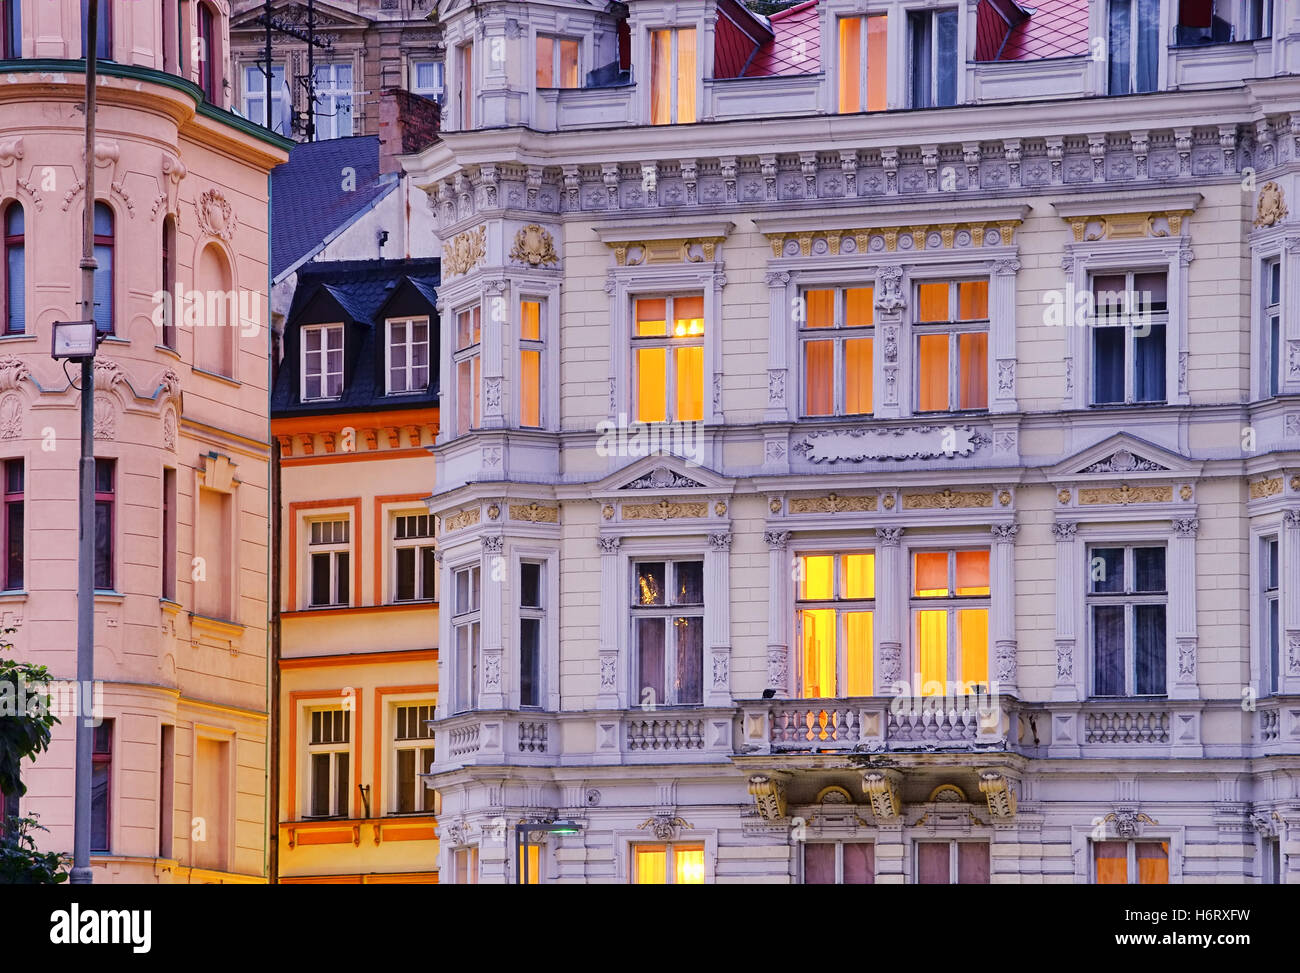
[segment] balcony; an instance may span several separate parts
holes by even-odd
[[[1257,40],[1170,46],[1169,51],[1169,88],[1182,88],[1236,84],[1246,79],[1269,77],[1274,74],[1271,37]]]
[[[633,98],[635,87],[632,83],[599,87],[560,89],[542,89],[537,92],[533,127],[540,131],[555,131],[601,127],[613,127],[632,124]]]
[[[1090,89],[1095,84],[1090,55],[1081,55],[1030,61],[992,61],[974,63],[971,75],[973,83],[971,102],[978,104],[1033,100],[1078,98],[1097,93]]]
[[[701,117],[721,121],[745,118],[816,115],[822,111],[822,93],[826,75],[818,73],[801,75],[781,75],[746,78],[704,79],[704,108]]]

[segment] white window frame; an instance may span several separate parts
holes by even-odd
[[[388,511],[387,522],[387,535],[390,551],[389,604],[437,603],[439,592],[438,570],[435,563],[432,580],[433,594],[431,598],[422,596],[425,585],[422,553],[424,549],[436,549],[434,515],[422,509],[396,509]],[[399,550],[414,549],[414,590],[417,596],[407,599],[399,599]],[[397,537],[399,520],[412,517],[428,518],[428,534],[412,534],[402,538]]]
[[[519,582],[516,600],[518,616],[517,630],[519,639],[517,652],[519,708],[542,710],[548,702],[547,691],[548,627],[549,587],[550,578],[549,561],[544,558],[525,556],[516,561],[516,576]],[[537,702],[527,704],[523,702],[522,689],[524,669],[522,656],[523,646],[523,624],[524,620],[535,621],[538,633],[535,664],[536,672],[534,692]],[[526,606],[523,602],[523,569],[525,565],[535,565],[539,568],[538,587],[539,606]]]
[[[1282,532],[1259,534],[1258,541],[1258,583],[1256,589],[1259,593],[1259,633],[1261,684],[1261,695],[1276,695],[1283,691],[1283,673],[1281,669],[1283,658],[1284,627],[1283,604],[1281,600],[1282,550]],[[1270,620],[1273,609],[1277,611],[1277,626],[1275,631]],[[1275,577],[1271,568],[1274,561],[1277,567]]]
[[[629,414],[634,421],[649,423],[653,420],[640,420],[639,411],[640,373],[637,361],[637,350],[665,349],[665,415],[663,420],[654,420],[666,423],[703,421],[708,416],[708,366],[707,343],[709,328],[707,296],[690,293],[667,293],[645,292],[632,296],[631,319],[631,366],[633,411]],[[701,420],[684,420],[677,416],[677,374],[675,349],[701,347],[704,361],[701,376]],[[691,299],[698,296],[704,298],[704,333],[697,336],[673,337],[674,303],[681,298]],[[666,302],[665,335],[637,337],[636,332],[637,318],[636,305],[640,300],[661,300]]]
[[[647,125],[652,125],[653,87],[653,33],[657,31],[668,31],[672,32],[670,64],[671,78],[669,88],[669,122],[660,124],[674,125],[683,123],[679,121],[680,96],[678,67],[680,30],[694,30],[696,40],[696,76],[692,79],[695,86],[695,117],[692,122],[700,122],[703,114],[702,83],[705,65],[705,50],[706,32],[703,24],[692,21],[679,23],[652,23],[646,25],[644,35],[645,56],[639,62],[634,59],[633,63],[645,63],[645,119]]]
[[[1121,94],[1109,90],[1110,68],[1114,51],[1110,51],[1110,5],[1112,0],[1100,4],[1101,33],[1094,35],[1103,38],[1107,46],[1103,80],[1106,95],[1119,96],[1130,95],[1149,92],[1140,92],[1137,87],[1138,63],[1138,33],[1136,29],[1139,16],[1140,4],[1145,0],[1128,0],[1130,7],[1128,19],[1129,56],[1128,71],[1128,91]],[[1156,83],[1152,91],[1162,90],[1165,84],[1165,61],[1167,50],[1166,39],[1172,40],[1173,29],[1167,26],[1162,11],[1164,4],[1159,0],[1151,0],[1156,6],[1160,22],[1157,27],[1155,60],[1156,64]]]
[[[535,58],[537,47],[536,41],[542,39],[548,39],[552,41],[552,60],[551,69],[553,81],[561,77],[561,42],[570,41],[577,44],[577,74],[576,83],[573,87],[552,84],[551,88],[557,90],[576,90],[584,87],[585,73],[583,69],[584,64],[583,59],[584,49],[583,38],[579,36],[543,31],[536,31],[533,48]]]
[[[988,638],[985,648],[989,671],[983,683],[987,692],[992,690],[994,664],[993,625],[994,552],[991,545],[965,542],[917,544],[906,548],[907,568],[907,622],[912,672],[920,676],[920,648],[917,625],[919,611],[946,611],[946,659],[947,667],[945,695],[950,695],[949,689],[966,682],[962,677],[963,661],[959,634],[958,611],[985,609]],[[985,552],[989,559],[989,595],[956,595],[956,554],[960,552]],[[916,582],[915,555],[919,553],[946,553],[948,557],[948,596],[916,596]]]
[[[264,125],[266,117],[265,106],[267,81],[262,64],[257,62],[242,64],[241,84],[243,89],[242,106],[244,117],[260,125]],[[272,116],[272,131],[287,137],[291,134],[292,118],[292,109],[287,82],[287,65],[273,63],[271,80]],[[256,78],[260,87],[254,92],[250,83],[251,78]],[[252,107],[250,102],[257,102],[257,108]],[[277,114],[281,124],[276,124]]]
[[[886,16],[886,110],[895,107],[892,97],[895,87],[896,59],[893,53],[897,46],[894,39],[896,19],[901,18],[906,22],[906,11],[896,6],[877,9],[838,13],[828,18],[830,47],[824,36],[821,46],[823,66],[829,61],[834,61],[835,73],[833,78],[828,77],[829,95],[832,114],[842,114],[839,96],[840,80],[844,67],[839,61],[839,46],[842,20],[861,20],[858,60],[859,85],[858,102],[861,107],[859,112],[867,112],[869,71],[868,50],[869,25],[868,18]],[[827,51],[835,51],[834,58],[826,56]]]
[[[301,402],[336,401],[341,399],[345,391],[346,364],[345,329],[342,322],[305,326],[300,331],[300,398]],[[307,393],[307,381],[309,374],[319,375],[322,395],[309,397]],[[309,351],[307,345],[307,335],[314,332],[321,333],[321,348],[316,351]],[[328,354],[335,349],[339,352],[340,366],[337,373],[328,369]],[[328,378],[338,375],[339,393],[332,396],[324,394],[328,389]],[[320,367],[315,371],[309,371],[309,357],[318,357]],[[338,340],[336,349],[331,345],[336,335]]]
[[[1282,275],[1283,265],[1281,253],[1261,258],[1260,265],[1261,325],[1261,370],[1259,394],[1260,399],[1275,397],[1283,393],[1283,387],[1286,379],[1284,350],[1286,337],[1283,316],[1282,289]],[[1273,290],[1274,275],[1276,275],[1277,293],[1275,298]],[[1277,328],[1277,341],[1273,341],[1273,328]]]
[[[479,696],[478,680],[482,649],[482,583],[483,571],[481,561],[473,560],[450,567],[451,601],[450,623],[451,641],[454,664],[452,706],[455,713],[469,712],[477,708]],[[459,596],[458,579],[462,573],[467,575],[467,603],[462,603]],[[461,631],[465,632],[466,644],[463,651],[461,645]]]
[[[1170,837],[1160,837],[1124,838],[1108,836],[1100,841],[1107,843],[1115,843],[1122,842],[1126,844],[1127,852],[1126,873],[1127,885],[1139,885],[1136,850],[1136,844],[1152,844],[1163,843],[1168,845],[1167,854],[1167,884],[1174,884],[1175,879],[1174,868],[1175,841]],[[1096,847],[1100,842],[1091,839],[1088,843],[1087,867],[1090,884],[1097,884]]]
[[[432,370],[432,328],[428,315],[385,319],[385,395],[411,395],[427,392]],[[395,325],[405,327],[406,338],[400,343],[406,350],[406,363],[402,370],[406,388],[394,389],[393,380],[392,354],[395,343],[393,335]],[[421,343],[425,349],[425,381],[423,385],[414,385],[414,377],[416,367],[413,363],[413,352]],[[414,331],[419,324],[425,326],[425,339],[422,343],[414,339]]]
[[[676,848],[699,848],[703,851],[704,865],[703,884],[710,884],[709,865],[712,859],[709,845],[704,839],[698,840],[683,840],[662,842],[654,841],[633,841],[628,844],[628,882],[636,884],[636,860],[638,847],[647,848],[663,849],[665,857],[665,885],[683,884],[676,881]]]
[[[799,856],[799,878],[800,884],[807,885],[807,870],[805,857],[807,849],[810,845],[832,845],[835,850],[835,878],[834,885],[844,885],[844,868],[843,864],[844,850],[844,844],[862,844],[872,846],[873,856],[872,885],[875,878],[875,841],[861,840],[838,839],[831,841],[807,841],[801,842],[801,852]]]
[[[450,849],[451,866],[450,873],[450,884],[459,884],[474,885],[479,884],[479,845],[468,845]],[[462,883],[456,881],[462,859],[465,863],[466,873],[466,880]]]
[[[913,313],[911,319],[913,365],[911,370],[912,382],[912,412],[919,416],[935,416],[949,413],[976,414],[988,412],[994,393],[994,385],[988,381],[988,373],[995,355],[992,320],[993,308],[993,283],[988,275],[957,274],[953,275],[917,275],[910,280]],[[948,408],[944,410],[924,410],[920,408],[921,391],[920,372],[920,338],[937,334],[948,335]],[[986,401],[982,407],[960,408],[960,351],[959,334],[986,334],[985,374]],[[920,286],[938,283],[947,283],[949,294],[948,320],[940,322],[919,322]],[[986,282],[986,319],[958,320],[960,283]]]
[[[802,301],[802,320],[797,322],[798,358],[799,365],[798,384],[798,413],[801,419],[820,420],[838,417],[868,418],[875,414],[877,393],[875,379],[877,350],[874,301],[874,283],[866,283],[822,286],[806,283],[800,287],[798,300]],[[817,341],[832,341],[834,345],[833,356],[834,389],[832,411],[829,415],[811,415],[807,413],[808,397],[807,345]],[[847,413],[847,379],[845,343],[851,340],[870,340],[872,344],[872,359],[870,367],[872,382],[872,410],[864,413]],[[828,328],[809,328],[808,323],[807,292],[829,290],[834,293],[834,324]],[[872,323],[868,325],[847,325],[847,292],[851,290],[870,290],[872,294]]]
[[[305,728],[304,736],[306,757],[304,770],[305,786],[303,791],[305,812],[301,816],[314,819],[349,817],[352,797],[351,787],[354,771],[353,750],[355,726],[352,718],[354,713],[348,706],[313,706],[304,708]],[[345,741],[313,743],[311,728],[313,713],[344,713]],[[329,754],[329,792],[330,814],[315,814],[313,806],[315,776],[315,764],[314,757],[321,754]],[[342,809],[337,808],[339,764],[339,754],[347,755],[348,777],[345,802]]]
[[[1098,277],[1111,276],[1124,276],[1124,307],[1113,319],[1101,314],[1100,302],[1095,303],[1090,320],[1090,367],[1087,377],[1089,406],[1095,408],[1165,405],[1169,400],[1168,363],[1170,322],[1168,309],[1169,277],[1166,267],[1095,271],[1088,278],[1089,290],[1096,301],[1098,293],[1095,284]],[[1124,329],[1124,397],[1122,402],[1096,402],[1096,332],[1100,327]],[[1138,327],[1148,328],[1165,327],[1165,396],[1161,399],[1136,399],[1137,343],[1141,336],[1135,334]],[[1166,309],[1162,311],[1147,310],[1138,313],[1134,307],[1136,297],[1140,292],[1135,289],[1136,276],[1149,274],[1164,274],[1166,283]],[[1120,323],[1104,323],[1113,320]]]
[[[629,670],[631,677],[631,701],[634,706],[642,706],[644,681],[640,668],[640,651],[637,622],[638,618],[664,618],[664,683],[666,699],[653,699],[655,707],[698,707],[704,705],[708,692],[705,666],[708,658],[706,605],[707,561],[704,553],[692,554],[685,552],[673,555],[649,554],[628,557],[628,620]],[[701,697],[699,701],[680,702],[672,688],[677,679],[676,664],[677,644],[675,630],[670,620],[675,617],[699,617],[701,628]],[[699,563],[701,567],[701,602],[697,605],[677,605],[670,597],[675,568],[678,563]],[[664,605],[642,606],[636,603],[638,564],[661,563],[665,565]]]
[[[1153,539],[1149,541],[1127,539],[1111,541],[1099,538],[1088,540],[1084,548],[1085,563],[1084,582],[1084,628],[1087,651],[1086,685],[1089,699],[1110,700],[1158,700],[1170,697],[1172,687],[1169,674],[1170,659],[1177,651],[1171,623],[1170,600],[1171,589],[1176,580],[1171,575],[1170,541]],[[1139,605],[1162,605],[1165,609],[1165,692],[1158,694],[1136,694],[1136,636],[1134,607]],[[1099,696],[1096,692],[1096,636],[1093,606],[1123,606],[1125,622],[1124,647],[1124,693],[1117,696]],[[1125,589],[1123,593],[1096,594],[1092,590],[1093,582],[1091,570],[1095,551],[1102,548],[1120,548],[1123,552]],[[1134,550],[1138,548],[1161,548],[1165,554],[1165,588],[1163,592],[1134,592],[1133,587],[1136,579]]]
[[[806,578],[806,567],[802,560],[809,557],[829,556],[833,558],[833,597],[829,600],[805,600],[800,597],[801,579],[793,583],[795,648],[795,676],[796,698],[809,699],[803,692],[805,683],[802,621],[800,617],[801,611],[828,609],[836,611],[836,678],[837,696],[828,698],[846,699],[853,698],[846,693],[848,682],[848,668],[845,614],[866,612],[872,615],[873,643],[869,649],[873,682],[876,674],[876,654],[875,635],[879,618],[876,598],[849,598],[843,595],[844,580],[843,557],[847,555],[879,555],[873,547],[859,548],[830,549],[815,547],[793,551],[793,556],[802,573],[800,578]],[[873,560],[873,573],[880,562]],[[873,575],[872,582],[875,591],[876,579]],[[874,695],[874,687],[868,695]]]
[[[961,104],[962,74],[965,67],[962,43],[962,11],[958,6],[953,7],[913,8],[900,12],[906,19],[904,24],[906,67],[908,82],[908,107],[913,108],[952,107]],[[953,12],[957,18],[957,48],[954,54],[954,106],[918,105],[916,101],[916,93],[912,84],[914,47],[913,40],[913,15],[925,16],[929,20],[930,38],[930,82],[932,97],[938,99],[939,34],[937,27],[937,15],[946,12]]]
[[[419,95],[437,101],[440,105],[444,104],[446,95],[445,74],[445,63],[426,56],[411,58],[408,62],[408,84],[410,93]],[[419,85],[419,74],[421,66],[431,66],[434,70],[437,84],[433,85]]]
[[[389,721],[387,730],[390,747],[389,763],[392,782],[387,796],[389,815],[433,815],[436,809],[436,799],[434,791],[426,787],[420,775],[429,772],[429,768],[436,759],[436,744],[433,730],[423,727],[424,736],[398,738],[399,710],[427,707],[429,720],[435,719],[436,704],[433,699],[415,696],[390,699],[388,715]],[[425,796],[423,801],[416,799],[415,804],[428,803],[428,809],[417,808],[410,811],[398,811],[400,800],[400,781],[399,764],[402,751],[415,751],[415,797]],[[429,762],[425,762],[421,755],[426,750],[429,755]],[[408,726],[412,717],[407,716]]]
[[[305,559],[303,604],[309,609],[319,609],[351,607],[353,599],[353,573],[356,569],[355,560],[355,526],[350,510],[327,514],[316,512],[304,519],[304,553]],[[313,599],[313,560],[316,555],[328,556],[330,567],[330,591],[332,596],[337,596],[339,580],[339,554],[347,554],[348,565],[346,583],[347,600],[342,602],[333,601],[321,604],[315,603]],[[341,523],[345,525],[347,539],[343,541],[332,541],[313,542],[314,524]]]
[[[452,402],[451,421],[447,424],[453,438],[469,435],[483,427],[483,400],[482,393],[484,333],[486,325],[483,319],[483,303],[477,299],[459,307],[452,314],[452,339],[449,343],[451,354],[451,377],[446,384],[450,386]],[[472,362],[473,358],[478,360],[478,381],[473,380],[474,367],[470,363],[471,381],[471,418],[469,428],[462,430],[459,425],[460,400],[459,367],[463,362]],[[461,314],[473,315],[477,309],[479,317],[479,333],[478,340],[458,349],[460,321]],[[473,403],[477,399],[479,416],[477,426],[472,421]]]
[[[516,420],[520,428],[533,429],[547,429],[548,414],[546,390],[549,380],[546,341],[549,328],[549,302],[547,296],[528,293],[520,294],[516,303],[520,322],[516,360],[518,371],[516,386],[518,390]],[[538,375],[538,424],[525,426],[523,422],[524,403],[523,394],[523,354],[527,351],[537,352],[539,356]],[[526,302],[538,304],[538,339],[525,339],[522,331],[523,306]]]
[[[313,114],[316,140],[329,139],[351,136],[356,128],[356,109],[362,92],[356,89],[357,67],[352,60],[341,60],[336,62],[314,63],[314,69],[317,73],[315,81],[315,104],[309,107]],[[340,68],[347,68],[351,77],[344,88],[338,77]],[[340,104],[346,104],[346,131],[341,125]],[[318,80],[324,68],[325,81]]]
[[[912,856],[913,875],[911,884],[921,885],[919,880],[920,866],[919,861],[920,853],[919,849],[921,844],[947,844],[949,848],[949,885],[959,884],[958,844],[983,844],[989,850],[990,876],[990,886],[992,882],[992,841],[988,838],[947,838],[938,836],[934,837],[918,838],[913,841]]]

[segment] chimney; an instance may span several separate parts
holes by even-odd
[[[401,171],[397,156],[419,151],[439,139],[441,106],[435,101],[411,93],[400,87],[390,87],[381,90],[379,109],[379,170],[381,174]]]

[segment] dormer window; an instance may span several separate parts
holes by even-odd
[[[908,15],[911,50],[911,107],[919,108],[951,106],[957,104],[958,16],[956,8],[946,10],[913,12]]]
[[[1271,36],[1272,0],[1180,0],[1175,38],[1177,45],[1215,44],[1262,39]]]
[[[885,110],[887,106],[888,19],[886,14],[868,16],[844,17],[839,19],[839,78],[838,109],[840,113],[850,113]]]
[[[697,42],[695,28],[651,30],[651,125],[692,123],[696,121]]]
[[[387,395],[423,391],[429,386],[429,324],[428,317],[388,320],[387,363]]]
[[[301,395],[302,401],[327,400],[340,398],[343,391],[343,324],[306,327],[302,332],[302,374]]]
[[[536,88],[579,88],[579,41],[575,39],[538,35],[536,42]]]
[[[1160,0],[1109,0],[1108,16],[1109,94],[1119,95],[1156,90],[1158,81],[1158,53],[1160,37]]]

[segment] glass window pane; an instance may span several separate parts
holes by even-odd
[[[349,811],[350,780],[349,773],[349,754],[345,752],[334,753],[336,772],[334,813],[340,815],[347,815]]]
[[[987,357],[988,335],[984,332],[958,334],[959,366],[959,394],[958,409],[980,409],[987,408]]]
[[[665,562],[642,562],[637,564],[636,595],[636,603],[643,606],[660,605],[666,604],[665,596],[666,588]]]
[[[1124,274],[1095,275],[1092,280],[1093,286],[1094,312],[1097,317],[1114,318],[1123,314],[1128,307],[1126,291],[1126,278]]]
[[[1096,884],[1127,884],[1127,843],[1122,841],[1093,842]]]
[[[835,326],[835,290],[810,290],[804,292],[804,299],[806,303],[806,320],[804,326],[808,328],[830,328]]]
[[[540,321],[541,307],[540,301],[522,301],[521,306],[521,339],[526,340],[541,340],[541,325]]]
[[[1166,575],[1165,571],[1166,553],[1164,547],[1142,547],[1134,549],[1134,591],[1166,591]]]
[[[835,857],[836,845],[832,843],[805,843],[804,848],[804,884],[835,884]]]
[[[1110,0],[1108,49],[1110,56],[1109,93],[1113,95],[1128,94],[1131,89],[1130,74],[1131,55],[1130,46],[1130,0]]]
[[[1149,333],[1142,337],[1135,337],[1135,373],[1134,392],[1136,401],[1145,402],[1156,402],[1165,400],[1166,382],[1166,325],[1149,325]]]
[[[918,884],[950,884],[950,845],[946,842],[922,842],[917,844]]]
[[[874,324],[873,287],[850,288],[845,291],[846,310],[844,323],[846,327],[866,327]]]
[[[989,550],[955,551],[956,595],[988,595],[990,591],[989,558]]]
[[[330,753],[315,753],[311,755],[312,783],[311,814],[319,816],[330,814]]]
[[[866,111],[884,111],[887,107],[887,65],[888,57],[887,14],[866,17],[868,34],[867,43],[867,88]]]
[[[989,884],[990,877],[989,844],[982,842],[958,842],[958,884]]]
[[[1134,298],[1132,304],[1133,308],[1157,312],[1163,312],[1167,310],[1167,277],[1165,272],[1149,272],[1134,274]]]
[[[679,562],[674,565],[675,582],[673,596],[673,604],[680,605],[700,605],[704,603],[703,579],[703,561],[692,561],[690,562]]]
[[[834,341],[807,341],[803,343],[805,360],[804,386],[805,390],[805,416],[828,416],[834,413]]]
[[[634,884],[666,884],[666,850],[661,847],[636,847],[634,857]]]
[[[873,342],[871,338],[846,340],[844,344],[845,372],[845,414],[871,414],[873,407]]]
[[[113,519],[112,515],[113,505],[111,501],[97,501],[95,507],[95,588],[101,590],[113,590]]]
[[[843,869],[843,884],[874,884],[874,845],[866,842],[843,843],[842,849]]]
[[[539,35],[536,40],[536,88],[549,88],[553,86],[553,74],[554,42],[552,38]]]
[[[93,762],[91,778],[91,850],[104,851],[109,850],[110,770],[112,765],[107,761]]]
[[[941,322],[949,321],[949,284],[945,282],[931,282],[918,284],[918,312],[917,319],[918,323]]]
[[[949,592],[948,563],[949,563],[948,552],[919,552],[914,552],[914,594],[921,597],[934,596],[947,596]]]
[[[638,704],[648,702],[658,705],[664,704],[667,700],[665,692],[665,618],[637,618],[636,622],[637,656],[639,682],[635,688],[635,699]]]
[[[416,810],[415,803],[415,797],[417,784],[415,760],[417,751],[409,749],[405,749],[397,751],[397,810],[400,814]]]
[[[636,336],[662,336],[667,334],[667,299],[639,299],[635,302],[636,320]]]
[[[946,411],[950,408],[949,387],[949,348],[950,340],[948,334],[928,334],[919,337],[917,374],[918,388],[918,411]]]
[[[431,599],[435,598],[438,569],[436,561],[436,551],[434,547],[425,547],[420,549],[421,567],[421,580],[419,597],[425,599]]]
[[[1134,692],[1138,695],[1161,695],[1165,693],[1166,657],[1166,628],[1165,624],[1166,610],[1164,605],[1135,605],[1134,610],[1136,683]]]
[[[643,422],[663,422],[667,416],[667,349],[662,348],[644,349],[637,349],[636,361],[637,373],[637,420]]]
[[[539,679],[539,653],[541,629],[541,619],[524,618],[520,620],[520,706],[540,706]]]
[[[1124,548],[1092,548],[1089,567],[1092,589],[1095,593],[1121,592],[1125,591],[1124,568]]]
[[[702,296],[676,297],[673,302],[673,314],[674,322],[673,337],[690,337],[699,336],[704,333],[704,304]]]
[[[872,612],[844,612],[844,633],[846,665],[847,695],[851,697],[873,696],[873,660],[874,648]]]
[[[703,618],[699,616],[679,617],[674,620],[676,643],[676,681],[672,702],[679,704],[697,704],[703,701]]]
[[[397,549],[396,556],[396,573],[395,598],[400,601],[411,600],[416,597],[416,552],[414,548],[405,547]]]
[[[834,559],[833,555],[816,555],[801,557],[802,583],[799,598],[806,600],[828,600],[833,597]]]
[[[541,356],[539,351],[525,349],[521,351],[520,360],[520,425],[527,427],[540,427],[540,378]]]
[[[923,610],[916,612],[916,636],[918,667],[923,695],[943,694],[948,681],[948,612],[944,610]]]
[[[523,561],[520,566],[521,587],[520,594],[520,602],[521,606],[539,608],[541,604],[541,564]]]
[[[696,81],[697,77],[696,62],[696,32],[694,28],[686,28],[677,30],[677,105],[676,122],[682,124],[696,122]]]
[[[672,30],[653,30],[651,34],[651,124],[669,124],[673,121],[671,108],[672,86]]]
[[[930,107],[934,104],[931,82],[931,21],[929,12],[914,12],[908,14],[909,28],[911,39],[911,74],[912,106],[918,108]]]
[[[1092,607],[1094,670],[1093,677],[1095,696],[1120,696],[1125,694],[1124,650],[1125,632],[1125,608],[1121,605],[1107,605]]]
[[[336,584],[335,591],[335,604],[344,605],[350,603],[349,592],[350,575],[349,566],[349,552],[334,552],[336,576],[335,580]]]
[[[853,113],[861,110],[861,37],[862,17],[844,17],[839,19],[839,49],[838,53],[839,81],[839,90],[838,109],[840,113]]]
[[[939,106],[951,106],[957,104],[957,57],[958,15],[955,8],[934,13],[937,25],[935,77],[937,89],[935,103]]]
[[[677,398],[675,420],[685,422],[703,420],[704,382],[704,350],[702,346],[672,349],[675,354],[676,384]]]
[[[568,88],[575,88],[579,87],[578,76],[578,42],[574,40],[561,40],[560,45],[560,71],[559,82],[561,87]]]
[[[967,690],[976,684],[981,684],[987,687],[990,683],[988,659],[989,638],[988,627],[989,609],[962,609],[957,612],[958,637],[961,654],[961,666],[960,677]]]
[[[1125,358],[1125,329],[1118,327],[1097,327],[1093,329],[1094,351],[1094,379],[1093,402],[1099,404],[1124,402],[1125,394],[1124,362]]]
[[[844,584],[843,597],[852,599],[863,598],[867,599],[874,598],[874,582],[875,556],[873,552],[863,554],[849,554],[841,556]]]
[[[1139,884],[1168,884],[1168,842],[1137,842],[1135,846]]]
[[[837,696],[836,663],[836,613],[834,609],[802,610],[799,615],[802,639],[802,682],[800,693],[801,698],[829,698]]]

